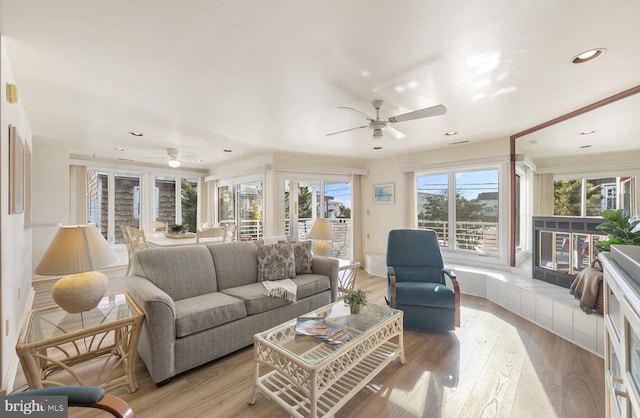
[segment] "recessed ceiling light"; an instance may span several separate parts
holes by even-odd
[[[467,143],[470,141],[466,140],[460,140],[462,141],[458,141],[450,143],[448,144],[450,145],[455,145]]]
[[[456,131],[449,131],[451,132],[446,132],[445,135],[448,136],[453,136],[458,134],[458,132]]]
[[[124,151],[124,148],[119,147],[115,147],[114,150],[117,151]]]
[[[591,131],[586,131],[580,132],[580,135],[588,135],[592,134],[596,132],[595,130],[589,130]]]
[[[582,149],[584,149],[592,147],[592,145],[583,145],[579,147]]]
[[[572,58],[571,63],[577,64],[584,63],[595,59],[599,57],[607,51],[606,48],[598,48],[586,51]]]
[[[222,151],[229,153],[234,152],[230,149],[225,149]]]
[[[138,136],[139,137],[143,136],[143,134],[139,132],[135,131],[130,131],[129,133],[134,136]]]
[[[379,150],[383,148],[380,146],[376,146],[372,148],[375,150]]]

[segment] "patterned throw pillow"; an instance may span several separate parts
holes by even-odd
[[[258,246],[258,281],[271,280],[279,280],[291,278],[295,276],[295,264],[294,251],[292,246],[288,244],[272,244],[268,245],[262,245]]]
[[[296,274],[307,274],[312,272],[312,240],[302,241],[294,242],[290,244],[294,249],[295,266]]]

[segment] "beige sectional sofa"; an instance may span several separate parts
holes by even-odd
[[[258,247],[252,242],[233,242],[231,243],[148,249],[136,252],[133,257],[131,274],[126,278],[126,289],[144,312],[145,318],[137,350],[156,384],[164,383],[173,376],[252,344],[254,334],[265,330],[336,300],[337,290],[338,260],[313,256],[311,274],[298,274],[292,279],[297,285],[297,300],[289,303],[285,298],[265,296],[263,284],[258,281]]]

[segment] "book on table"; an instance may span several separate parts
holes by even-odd
[[[336,325],[326,321],[325,318],[317,317],[298,317],[296,322],[295,333],[299,335],[310,336],[324,340],[331,344],[338,344],[347,341],[352,336],[348,331]]]

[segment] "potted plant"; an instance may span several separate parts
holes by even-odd
[[[185,227],[181,224],[173,224],[169,229],[170,234],[175,235],[184,235],[186,232]]]
[[[597,226],[596,229],[603,231],[607,234],[609,240],[601,240],[596,243],[596,248],[600,251],[610,251],[610,246],[613,244],[640,245],[640,232],[636,227],[640,224],[640,220],[630,222],[629,217],[624,215],[622,209],[614,210],[611,209],[602,211],[600,215],[608,221]]]
[[[349,305],[352,314],[358,314],[361,306],[365,305],[367,302],[367,291],[362,289],[347,289],[343,297],[343,300],[345,304]]]

